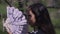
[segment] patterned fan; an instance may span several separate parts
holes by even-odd
[[[13,34],[26,34],[27,32],[27,21],[25,17],[22,12],[17,9],[18,8],[12,7],[7,6],[7,18],[4,24],[3,24],[7,31],[7,32],[11,32]]]

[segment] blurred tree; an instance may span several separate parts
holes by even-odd
[[[60,0],[54,0],[55,4],[55,6],[56,6],[60,7]]]
[[[5,2],[4,1],[4,0],[0,0],[0,4]]]
[[[45,0],[47,4],[47,6],[53,6],[54,4],[54,0]]]
[[[0,4],[1,2],[1,0],[0,0]]]
[[[28,0],[28,5],[27,3],[28,6],[35,3],[40,3],[41,0]]]
[[[14,0],[8,0],[8,1],[13,7],[14,1]]]
[[[53,6],[57,7],[60,7],[60,0],[53,0],[55,1],[55,5]],[[58,18],[59,20],[60,16],[60,9],[58,9],[58,11],[56,13],[56,18]]]
[[[19,10],[23,11],[23,7],[24,3],[22,2],[25,0],[18,0],[18,6]]]

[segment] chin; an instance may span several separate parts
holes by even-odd
[[[30,26],[32,26],[33,28],[34,24],[32,21],[31,21],[29,22]]]

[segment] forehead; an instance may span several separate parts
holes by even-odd
[[[31,10],[27,13],[29,14],[33,14],[32,10]]]

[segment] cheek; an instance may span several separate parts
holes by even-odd
[[[34,24],[36,21],[35,16],[32,16],[31,19],[31,20]]]
[[[36,21],[35,16],[32,11],[29,11],[30,16],[31,14],[30,21],[30,22],[34,24]]]

